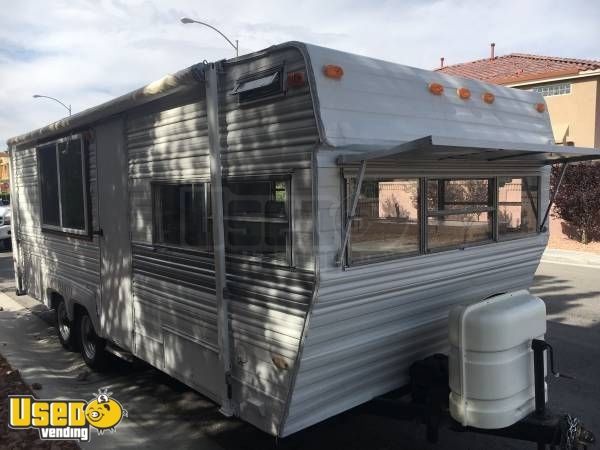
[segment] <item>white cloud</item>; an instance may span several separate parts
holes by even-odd
[[[266,1],[120,0],[61,0],[49,1],[21,0],[17,2],[4,2],[0,24],[0,141],[58,119],[65,113],[58,104],[30,97],[35,93],[55,96],[72,105],[74,111],[79,111],[143,85],[166,74],[204,60],[214,60],[233,55],[233,51],[223,39],[209,29],[194,25],[181,25],[178,20],[183,15],[206,21],[220,28],[232,39],[239,39],[242,53],[258,50],[288,40],[300,40],[425,68],[437,67],[441,55],[450,64],[488,56],[490,42],[495,41],[497,54],[517,52],[600,59],[597,44],[600,40],[600,3],[574,0],[569,3],[539,0],[506,0],[501,2],[485,0],[409,1],[399,2],[380,0],[366,2],[334,0]]]

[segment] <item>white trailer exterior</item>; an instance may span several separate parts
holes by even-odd
[[[225,413],[236,415],[273,435],[288,435],[406,384],[412,361],[448,349],[447,316],[452,305],[529,287],[547,241],[547,231],[539,227],[549,201],[548,163],[596,158],[597,150],[554,146],[548,114],[535,108],[544,101],[539,94],[482,83],[300,43],[291,42],[227,61],[196,65],[122,97],[10,140],[13,195],[13,246],[18,289],[52,306],[63,300],[72,323],[86,310],[98,335],[178,379],[219,403]],[[418,217],[409,225],[374,212],[388,230],[405,230],[384,243],[389,254],[355,263],[345,251],[357,247],[346,230],[354,196],[350,187],[366,180],[379,188],[390,180],[414,183],[413,204]],[[443,186],[450,180],[480,180],[489,194],[475,215],[488,217],[485,239],[459,243],[432,250],[427,242],[431,227],[446,220],[445,211],[428,211],[428,182]],[[499,230],[498,187],[503,179],[536,180],[527,207],[536,212],[535,228],[506,240]],[[165,213],[166,198],[176,191],[178,218]],[[463,206],[461,220],[447,220],[458,228],[473,212]],[[73,159],[81,156],[81,175],[73,181]],[[407,239],[416,248],[406,252],[394,244]],[[249,247],[248,236],[260,228],[261,239]],[[327,77],[323,67],[330,65],[343,69]],[[64,191],[80,183],[81,197]],[[441,95],[431,94],[431,83],[443,86]],[[468,100],[456,95],[459,88],[470,90]],[[179,223],[174,236],[165,222]],[[72,142],[81,142],[80,150],[70,150]],[[261,201],[247,196],[255,188]],[[492,103],[482,101],[485,93],[494,97]],[[48,205],[58,205],[58,216]]]

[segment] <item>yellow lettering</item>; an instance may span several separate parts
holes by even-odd
[[[69,426],[76,427],[82,427],[86,425],[86,419],[84,414],[85,402],[69,402],[69,419],[70,421]]]
[[[67,403],[61,402],[52,402],[50,406],[51,415],[50,420],[51,426],[59,427],[68,426],[67,415],[68,410]]]
[[[50,425],[49,416],[49,406],[47,402],[37,401],[33,403],[32,412],[32,425],[39,427],[46,427]]]
[[[11,397],[9,406],[10,416],[9,425],[12,427],[27,427],[31,426],[31,397]]]

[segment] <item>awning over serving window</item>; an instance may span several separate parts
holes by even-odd
[[[549,164],[565,162],[576,162],[600,159],[600,149],[579,147],[561,146],[550,144],[532,144],[512,142],[501,142],[434,136],[427,136],[422,138],[407,142],[390,148],[350,153],[338,157],[337,161],[338,165],[349,165],[367,161],[422,160],[471,160],[486,161],[507,160],[538,161],[542,164]]]

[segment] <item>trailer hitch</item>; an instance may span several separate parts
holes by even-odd
[[[591,445],[595,443],[595,437],[592,432],[584,428],[584,427],[578,418],[569,416],[568,414],[563,416],[560,423],[561,431],[561,437],[560,448],[568,450],[581,448],[586,449],[588,445]]]
[[[468,432],[491,435],[536,443],[538,450],[558,448],[568,450],[586,449],[588,445],[595,444],[594,434],[586,429],[580,420],[567,414],[558,414],[545,407],[545,380],[543,352],[548,350],[550,355],[550,369],[554,376],[570,378],[555,371],[552,347],[543,340],[533,340],[535,381],[535,411],[509,427],[498,429],[483,429],[462,425],[450,416],[448,406],[448,397],[450,390],[448,383],[448,361],[445,355],[433,355],[413,364],[410,370],[411,384],[385,396],[376,398],[369,402],[358,407],[356,411],[399,420],[416,420],[425,425],[427,441],[437,443],[439,428],[444,427],[456,432]],[[405,397],[411,394],[410,401]]]

